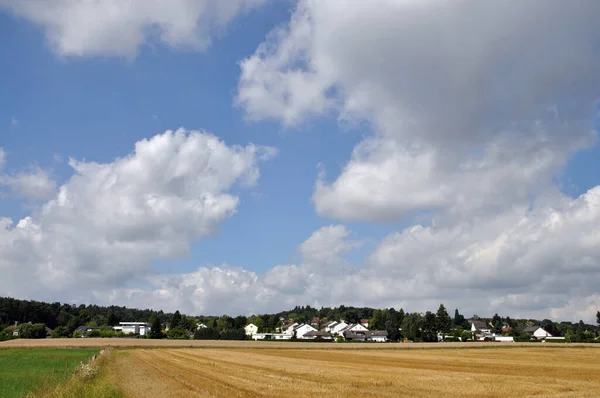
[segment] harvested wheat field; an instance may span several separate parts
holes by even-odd
[[[600,350],[593,348],[538,348],[431,349],[425,350],[312,350],[267,348],[261,349],[192,349],[186,348],[117,350],[113,362],[117,386],[128,396],[213,397],[245,397],[324,396],[362,397],[369,396],[394,397],[408,396],[513,397],[533,396],[554,397],[597,397],[600,384]]]

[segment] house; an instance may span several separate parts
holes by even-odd
[[[296,322],[295,322],[293,323],[288,323],[284,324],[281,328],[281,332],[285,334],[293,335],[293,333],[296,327],[300,326],[302,325]]]
[[[329,332],[334,335],[338,334],[348,326],[349,326],[348,324],[342,321],[332,327]]]
[[[540,327],[533,332],[533,337],[539,340],[545,339],[545,338],[549,337],[553,337],[552,334],[548,333],[547,331]]]
[[[387,340],[388,332],[385,330],[372,330],[374,331],[369,331],[370,337],[369,335],[369,340],[375,342],[386,342]]]
[[[503,342],[514,342],[514,338],[511,336],[503,336],[498,335],[494,336],[494,341]]]
[[[539,326],[529,325],[526,326],[519,329],[519,333],[526,334],[530,336],[533,336],[533,334],[538,328],[539,330]]]
[[[479,332],[484,335],[492,333],[491,332],[491,330],[489,326],[484,322],[480,320],[476,320],[475,319],[471,320],[468,321],[471,325],[471,332]]]
[[[207,328],[207,327],[208,326],[203,323],[197,323],[197,330],[198,330],[202,329]]]
[[[377,331],[362,330],[358,330],[354,331],[350,330],[346,330],[343,335],[345,340],[350,341],[362,341],[383,342],[387,342],[387,331],[383,330],[384,331],[375,330]]]
[[[360,324],[350,324],[345,327],[339,330],[338,331],[337,333],[342,335],[347,331],[354,331],[352,332],[360,331],[364,332],[369,330],[367,328]]]
[[[302,338],[305,339],[317,339],[328,340],[332,340],[332,336],[330,333],[321,331],[310,331],[306,333],[305,333]]]
[[[318,317],[313,317],[310,324],[313,327],[318,329],[320,324],[320,318]]]
[[[504,322],[502,323],[502,327],[501,329],[503,333],[504,333],[508,332],[512,330],[511,326],[506,322]]]
[[[368,329],[369,325],[369,319],[361,319],[360,322],[361,325]]]
[[[119,322],[119,326],[114,326],[113,329],[118,332],[122,332],[126,334],[138,334],[144,337],[150,331],[151,325],[146,322]]]
[[[88,333],[91,331],[96,330],[100,330],[100,328],[95,326],[78,326],[80,327],[76,328],[74,332],[79,332],[83,337],[87,337]]]
[[[307,333],[313,331],[317,331],[317,329],[316,329],[310,325],[306,324],[300,324],[294,328],[293,333],[298,339],[303,339],[303,336]]]
[[[324,326],[323,330],[326,332],[332,332],[333,328],[339,323],[336,321],[331,321],[327,323]]]
[[[250,323],[244,327],[245,333],[248,336],[258,333],[258,327],[252,323]]]

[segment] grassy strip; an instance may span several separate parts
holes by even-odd
[[[71,376],[81,361],[87,361],[93,355],[98,353],[99,348],[79,348],[75,349],[53,348],[13,348],[15,349],[0,350],[0,397],[12,398],[26,396],[38,390],[49,388],[64,382]]]
[[[36,395],[37,397],[50,398],[119,398],[125,396],[114,384],[115,379],[113,362],[114,358],[112,350],[106,350],[103,354],[98,356],[97,360],[80,368],[67,382],[52,389],[43,392]]]

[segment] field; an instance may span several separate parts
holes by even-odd
[[[199,341],[164,341],[117,339],[78,339],[56,340],[47,339],[38,341],[15,341],[0,344],[0,349],[20,344],[105,345],[120,346],[112,350],[105,382],[115,386],[127,397],[159,396],[178,397],[273,397],[303,395],[309,396],[382,397],[412,396],[477,397],[519,397],[532,396],[555,397],[584,397],[597,396],[600,383],[600,347],[593,345],[538,344],[336,344]]]
[[[77,348],[73,349],[55,348],[38,348],[34,349],[19,348],[7,350],[0,350],[0,398],[19,397],[39,389],[49,388],[55,385],[62,383],[70,377],[81,361],[87,361],[92,355],[97,354],[99,350],[95,348]]]

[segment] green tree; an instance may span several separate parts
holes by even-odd
[[[201,328],[195,331],[194,335],[194,339],[201,340],[218,340],[220,336],[218,330],[212,327],[209,327],[205,328]]]
[[[428,342],[437,342],[437,319],[436,314],[432,313],[431,311],[427,311],[424,317],[423,317],[421,334],[423,341]]]
[[[162,337],[162,326],[161,321],[159,317],[155,315],[152,319],[151,326],[151,328],[149,336],[151,339],[161,339]]]
[[[31,339],[40,339],[45,338],[47,334],[45,325],[40,323],[35,324],[31,324],[27,323],[28,324],[23,324],[19,325],[18,330],[20,338]]]
[[[405,338],[414,341],[418,341],[421,337],[421,330],[422,316],[418,313],[413,313],[411,314],[406,314],[402,322],[402,334]]]
[[[600,327],[600,311],[597,311],[597,315],[596,313],[597,319],[597,323]]]
[[[443,304],[440,304],[436,314],[436,326],[438,331],[444,334],[444,335],[450,331],[452,325],[452,321],[447,311]]]
[[[496,313],[492,318],[491,322],[493,326],[496,333],[500,333],[502,329],[502,321],[500,316]]]
[[[170,329],[174,328],[178,328],[180,326],[182,319],[180,312],[177,310],[174,314],[172,318],[171,317]]]
[[[369,323],[369,328],[373,330],[383,330],[385,327],[385,320],[383,311],[378,309],[374,311],[373,316],[370,320]]]
[[[184,329],[180,327],[176,327],[174,328],[170,328],[168,332],[167,333],[167,337],[170,339],[185,340],[189,339],[189,337],[188,332]]]

